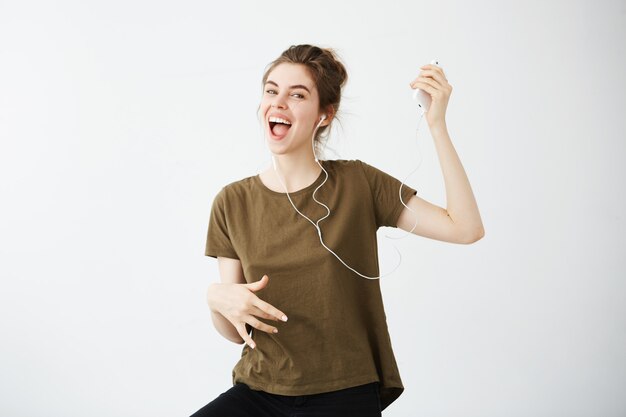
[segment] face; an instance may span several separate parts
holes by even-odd
[[[268,145],[274,154],[298,153],[310,151],[312,155],[312,136],[323,112],[319,111],[319,98],[315,84],[304,64],[281,63],[269,73],[264,89],[260,107],[259,114],[263,121],[266,136],[268,140]],[[328,120],[324,120],[320,126],[328,125]]]

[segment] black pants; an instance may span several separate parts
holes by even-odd
[[[298,396],[287,396],[268,393],[251,389],[246,385],[240,382],[197,411],[190,417],[347,417],[381,417],[381,412],[378,387],[379,382],[375,382],[350,388],[324,393]]]

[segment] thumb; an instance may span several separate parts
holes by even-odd
[[[269,277],[267,275],[263,275],[263,277],[258,281],[253,283],[247,284],[246,285],[248,289],[252,291],[256,291],[260,290],[266,286],[269,281]]]

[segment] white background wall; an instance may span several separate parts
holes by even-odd
[[[216,261],[203,255],[212,197],[227,183],[258,173],[270,160],[256,120],[263,68],[291,44],[312,43],[338,49],[350,75],[343,102],[343,128],[335,130],[330,159],[361,159],[401,179],[424,161],[408,182],[426,199],[445,208],[445,189],[436,151],[424,119],[416,136],[417,114],[408,84],[431,59],[438,58],[454,88],[446,114],[450,135],[470,180],[486,229],[486,236],[474,245],[458,245],[412,236],[396,242],[381,238],[382,273],[395,265],[394,242],[404,256],[400,268],[382,283],[391,335],[406,390],[384,416],[622,416],[626,414],[625,200],[626,1],[449,1],[359,2],[227,1],[0,1],[0,413],[4,416],[188,416],[231,386],[231,372],[242,348],[220,337],[212,325],[204,294],[209,283],[218,280]],[[381,236],[400,232],[381,228]]]

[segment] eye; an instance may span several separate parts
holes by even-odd
[[[265,91],[267,92],[265,93],[272,94],[276,94],[275,90],[271,89],[269,89]]]
[[[300,99],[303,99],[304,97],[304,95],[298,93],[294,93],[293,96],[295,96]]]

